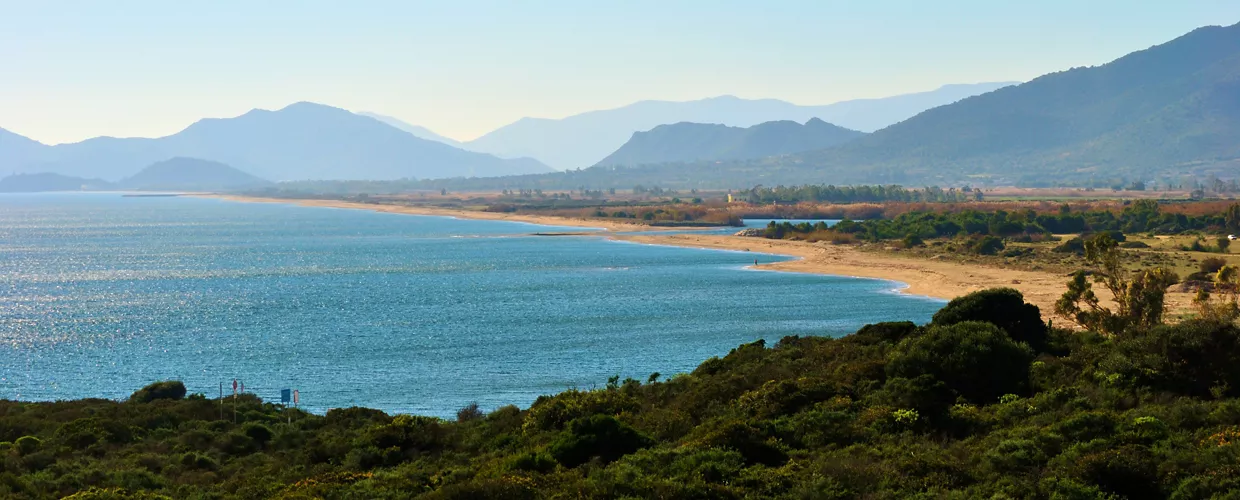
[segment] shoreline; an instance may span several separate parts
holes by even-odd
[[[651,226],[640,224],[551,216],[529,215],[422,206],[388,205],[317,199],[289,199],[217,194],[195,193],[182,195],[186,197],[206,198],[251,203],[280,203],[311,207],[371,210],[375,212],[430,216],[448,217],[462,219],[516,222],[548,226],[575,227],[595,229],[601,232],[608,231],[675,231],[687,229],[682,227]]]
[[[507,221],[549,226],[596,228],[599,233],[582,233],[582,235],[602,235],[610,240],[643,244],[767,254],[791,257],[789,261],[745,266],[757,270],[790,272],[856,278],[886,280],[894,283],[893,293],[949,300],[975,291],[997,287],[1012,287],[1022,292],[1027,302],[1037,305],[1045,318],[1052,318],[1054,302],[1063,294],[1068,278],[1054,273],[997,268],[866,252],[851,246],[725,235],[695,234],[614,234],[626,231],[683,231],[687,229],[550,216],[522,215],[429,207],[381,205],[331,200],[267,198],[230,195],[189,194],[185,196],[259,203],[281,203],[314,207],[356,209],[398,214],[451,217],[461,219]]]
[[[1039,306],[1046,317],[1063,291],[1067,278],[1051,273],[964,265],[958,263],[909,258],[871,253],[848,246],[720,235],[678,235],[613,235],[610,239],[639,243],[771,254],[795,257],[787,261],[750,266],[754,269],[885,280],[899,285],[892,290],[897,293],[948,300],[985,288],[1008,287],[1019,289],[1029,302]]]

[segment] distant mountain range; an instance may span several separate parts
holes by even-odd
[[[1014,84],[1009,82],[962,85],[949,85],[933,91],[885,98],[848,101],[822,106],[801,106],[775,99],[750,100],[727,96],[685,102],[643,101],[616,109],[587,112],[561,119],[524,118],[464,144],[468,150],[490,153],[502,157],[533,157],[557,169],[580,168],[594,165],[621,146],[636,132],[650,130],[659,125],[687,122],[746,127],[770,121],[789,120],[801,123],[816,117],[839,126],[862,131],[870,131],[890,125],[933,107],[951,103],[963,98]]]
[[[550,168],[532,159],[501,159],[491,155],[465,151],[437,142],[419,138],[375,119],[328,106],[302,102],[274,111],[254,110],[235,118],[200,120],[177,134],[155,139],[102,137],[71,144],[47,146],[9,132],[0,131],[0,172],[53,172],[69,176],[101,178],[114,181],[132,175],[145,166],[175,157],[191,157],[221,162],[265,178],[276,180],[313,179],[381,179],[486,176],[546,172]]]
[[[1101,66],[1069,69],[922,112],[909,119],[832,148],[775,157],[728,161],[684,161],[625,168],[602,166],[581,171],[444,184],[450,189],[498,187],[517,188],[629,187],[638,184],[675,188],[741,188],[761,184],[833,183],[838,184],[883,183],[957,185],[1035,185],[1111,183],[1126,180],[1159,180],[1181,182],[1182,176],[1236,178],[1240,172],[1240,29],[1240,25],[1200,28],[1167,43],[1136,52]]]
[[[15,174],[0,178],[0,193],[13,193],[59,191],[104,190],[114,189],[114,184],[98,179],[88,179],[68,176],[52,173],[35,173],[33,174]]]
[[[1034,183],[1070,179],[1130,177],[1144,179],[1216,171],[1234,178],[1240,157],[1240,24],[1227,27],[1204,27],[1161,45],[1133,53],[1104,65],[1049,74],[1021,85],[1009,87],[924,112],[915,117],[839,147],[801,155],[782,163],[796,162],[808,171],[846,173],[855,178],[955,180],[970,178]]]
[[[417,137],[446,144],[459,149],[468,149],[463,143],[436,133],[425,127],[408,123],[393,117],[375,113],[367,112],[357,112],[356,114],[372,118],[409,133]]]
[[[131,176],[116,182],[69,176],[53,173],[15,174],[0,179],[0,192],[88,191],[109,190],[154,191],[188,191],[209,192],[234,191],[263,188],[274,184],[221,163],[207,160],[178,157],[152,164]]]
[[[628,166],[654,163],[751,159],[828,148],[861,137],[865,133],[836,126],[813,117],[803,125],[793,121],[775,121],[762,123],[746,128],[714,124],[682,123],[658,126],[647,132],[635,132],[631,139],[616,151],[599,162],[599,166]]]

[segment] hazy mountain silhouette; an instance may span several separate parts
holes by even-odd
[[[644,184],[676,189],[703,188],[741,188],[756,185],[820,183],[849,184],[895,183],[909,185],[1015,184],[1036,185],[1099,183],[1106,185],[1135,180],[1180,182],[1183,176],[1236,178],[1240,165],[1240,26],[1200,28],[1167,43],[1129,54],[1101,66],[1071,69],[925,111],[912,118],[832,148],[752,160],[673,162],[624,168],[605,167],[496,180],[495,187],[561,189],[582,186],[593,189]],[[448,189],[487,188],[486,181],[445,183]]]
[[[68,176],[52,173],[36,173],[34,174],[15,174],[0,179],[0,192],[34,192],[57,191],[101,190],[114,189],[115,185],[99,179],[88,179]]]
[[[816,117],[846,128],[869,131],[903,120],[929,108],[953,102],[961,98],[990,91],[1012,83],[983,83],[971,85],[949,85],[934,91],[886,98],[844,102],[822,106],[801,106],[774,99],[750,100],[726,96],[686,102],[642,101],[616,109],[588,112],[561,119],[525,118],[466,143],[468,149],[508,157],[532,157],[559,169],[584,167],[595,164],[625,143],[634,132],[649,130],[659,125],[685,122],[720,124],[738,127],[746,127],[770,121],[789,120],[801,123]]]
[[[190,157],[222,162],[264,178],[279,180],[314,179],[380,179],[482,176],[545,172],[551,169],[532,159],[505,160],[489,155],[465,151],[440,143],[418,138],[372,118],[357,115],[342,109],[305,102],[294,104],[277,111],[255,110],[234,118],[200,120],[177,134],[155,139],[102,137],[71,144],[37,147],[32,153],[27,144],[11,139],[0,142],[0,171],[33,172],[56,172],[64,175],[116,179],[131,175],[147,165],[174,157]],[[6,147],[11,141],[20,153],[11,157]]]
[[[453,139],[438,134],[425,127],[411,124],[394,117],[370,112],[357,112],[356,114],[372,118],[409,133],[417,137],[424,139],[438,142],[458,148],[464,148],[462,143]]]
[[[11,167],[22,164],[39,161],[43,152],[48,146],[28,138],[0,128],[0,172],[12,171]]]
[[[199,191],[224,191],[250,189],[263,187],[274,184],[219,162],[191,158],[177,157],[150,165],[136,174],[117,183],[120,188],[136,190]]]
[[[1025,83],[937,108],[837,148],[803,155],[796,159],[808,168],[875,174],[879,177],[956,178],[986,174],[1009,180],[1059,180],[1069,177],[1155,177],[1221,169],[1240,158],[1240,24],[1227,27],[1204,27],[1161,45],[1130,54],[1104,65],[1049,74]],[[1234,176],[1234,164],[1226,174]]]
[[[771,121],[745,128],[714,124],[682,123],[658,126],[649,131],[634,133],[631,139],[616,151],[598,163],[604,166],[622,166],[670,162],[682,162],[700,160],[739,160],[794,153],[830,147],[861,137],[865,133],[836,126],[813,117],[803,125],[793,121]]]

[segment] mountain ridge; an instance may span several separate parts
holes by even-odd
[[[548,167],[530,159],[505,160],[491,155],[462,150],[437,142],[419,138],[375,119],[357,115],[339,108],[308,102],[298,102],[277,110],[253,109],[237,117],[200,119],[174,134],[157,138],[124,138],[98,137],[71,144],[33,146],[14,139],[0,141],[0,171],[21,172],[56,172],[64,175],[117,180],[131,175],[147,165],[179,156],[218,161],[266,178],[281,180],[358,178],[371,180],[496,175],[548,172]]]
[[[658,126],[648,131],[634,133],[631,139],[610,155],[599,162],[596,166],[626,166],[670,162],[730,160],[744,160],[806,151],[834,146],[865,135],[861,132],[839,127],[816,118],[812,118],[803,124],[788,120],[766,122],[748,127],[733,127],[717,124],[705,124],[686,122]]]
[[[600,167],[535,176],[504,177],[491,184],[508,189],[621,188],[638,184],[676,189],[748,188],[760,184],[845,184],[1078,186],[1107,187],[1139,180],[1164,185],[1185,185],[1215,177],[1235,179],[1240,171],[1240,34],[1240,25],[1203,27],[1161,44],[1130,53],[1101,65],[1054,71],[1017,86],[1010,86],[931,109],[857,139],[826,149],[752,160],[674,162],[621,168]],[[447,189],[485,188],[484,182],[441,183]]]
[[[900,170],[926,177],[954,169],[956,176],[990,174],[1013,180],[1028,179],[1031,166],[1047,177],[1063,175],[1105,175],[1120,168],[1134,176],[1178,175],[1176,164],[1240,157],[1240,123],[1234,98],[1240,80],[1240,24],[1225,27],[1203,27],[1165,43],[1131,53],[1104,64],[1049,73],[1021,85],[1009,87],[930,110],[839,148],[802,155],[797,159],[820,169]],[[1213,116],[1214,126],[1206,130],[1194,116]],[[1197,143],[1197,147],[1180,147],[1185,140]],[[1176,111],[1187,106],[1195,111]],[[1234,112],[1219,114],[1221,108]]]
[[[175,157],[170,159],[154,163],[117,183],[120,188],[138,190],[197,191],[225,191],[258,188],[273,185],[270,181],[255,176],[220,162],[184,157]]]
[[[377,113],[361,111],[356,114],[374,119],[409,133],[419,138],[439,142],[461,149],[465,149],[464,144],[454,139],[444,136],[433,131],[426,127],[409,123],[394,117]]]
[[[626,142],[634,132],[649,130],[659,125],[684,122],[709,123],[746,127],[770,121],[789,120],[800,122],[816,117],[842,127],[864,131],[877,125],[886,125],[911,116],[928,108],[957,101],[964,94],[978,94],[1009,86],[1011,81],[973,84],[954,84],[925,92],[873,99],[847,101],[819,106],[801,106],[777,99],[744,99],[730,95],[687,101],[643,100],[618,108],[588,111],[558,119],[525,117],[465,143],[465,147],[503,157],[529,156],[558,169],[585,167],[596,164]],[[876,106],[887,106],[893,108],[870,113]],[[851,126],[849,121],[861,120],[861,126]]]

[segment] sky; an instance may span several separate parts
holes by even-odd
[[[944,84],[1027,80],[1052,71],[1099,64],[1169,40],[1202,26],[1240,23],[1240,2],[1233,0],[939,0],[784,0],[469,1],[348,1],[220,0],[200,2],[128,0],[122,2],[0,0],[0,128],[50,144],[79,141],[93,136],[154,137],[172,134],[201,118],[237,116],[253,108],[276,109],[301,100],[390,115],[464,141],[527,116],[554,118],[646,100],[691,100],[728,94],[746,98],[775,98],[806,105],[930,90]]]

